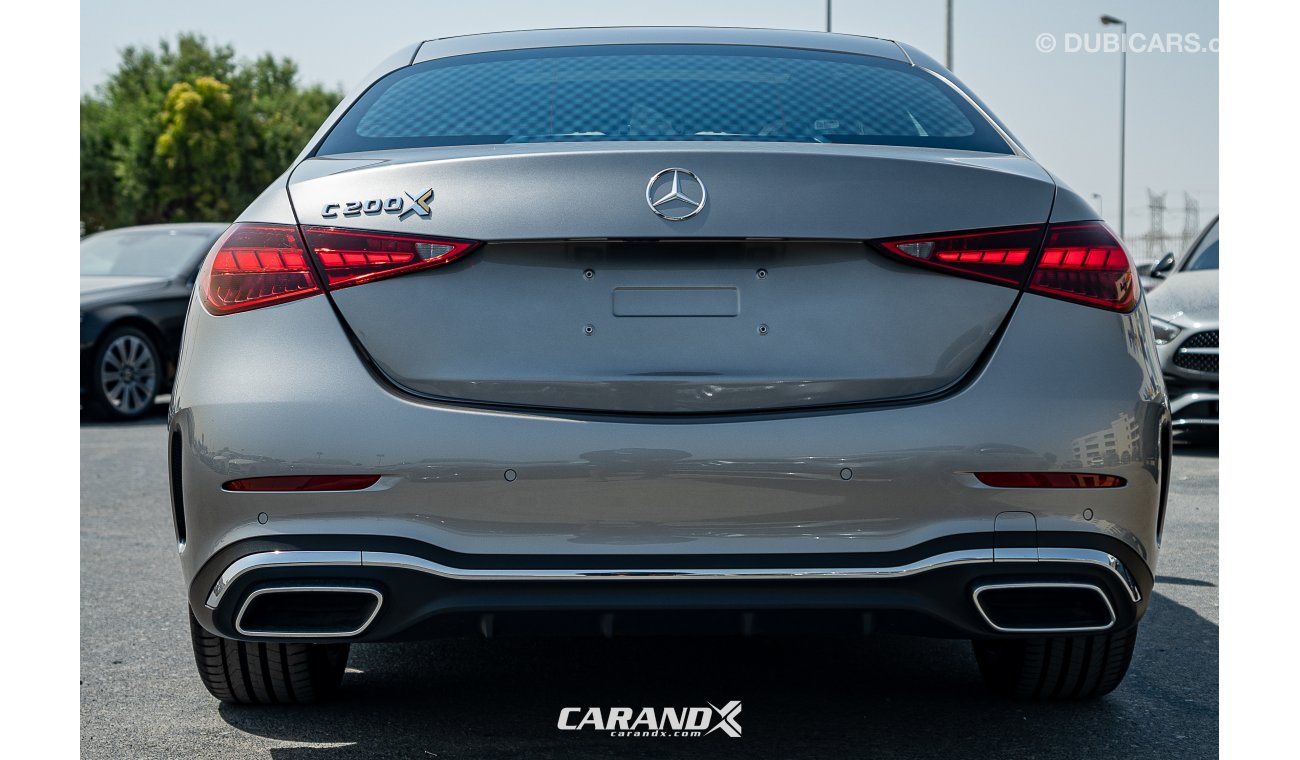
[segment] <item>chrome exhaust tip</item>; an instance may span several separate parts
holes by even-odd
[[[248,593],[235,617],[234,625],[238,634],[251,637],[294,638],[337,638],[358,636],[368,628],[377,616],[383,602],[383,593],[364,586],[286,586],[260,587]]]
[[[1111,629],[1117,621],[1115,610],[1105,590],[1095,584],[1082,582],[1020,582],[977,585],[972,592],[973,603],[985,622],[994,630],[1005,633],[1072,633],[1101,632]]]

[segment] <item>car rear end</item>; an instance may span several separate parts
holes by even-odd
[[[1168,462],[1168,410],[1141,292],[1123,247],[1082,201],[1034,162],[967,90],[916,50],[869,38],[721,30],[585,30],[494,35],[427,42],[346,100],[301,161],[246,212],[209,255],[190,314],[171,418],[172,503],[197,636],[261,646],[395,640],[449,634],[830,631],[890,630],[973,639],[992,682],[1039,651],[1114,651],[1058,683],[1032,686],[1033,696],[1083,696],[1111,689],[1151,592]]]

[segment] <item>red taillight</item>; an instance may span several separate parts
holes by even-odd
[[[223,486],[226,491],[249,492],[329,491],[343,491],[362,490],[375,484],[380,479],[379,475],[305,475],[303,476],[276,476],[249,478],[226,482]]]
[[[1121,242],[1102,221],[1050,224],[1045,235],[1042,227],[970,231],[878,241],[885,251],[904,261],[1004,285],[1027,287],[1028,291],[1105,309],[1126,312],[1136,307],[1139,294],[1137,278]]]
[[[989,486],[1001,488],[1114,488],[1123,486],[1127,483],[1123,478],[1111,475],[1086,473],[1044,472],[975,472],[975,476],[982,483]]]
[[[209,312],[216,315],[230,314],[297,299],[321,292],[317,284],[296,227],[291,225],[269,225],[235,224],[216,243],[197,280],[201,301]]]
[[[1138,299],[1138,282],[1128,257],[1121,243],[1111,230],[1102,221],[1051,225],[1048,231],[1038,265],[1029,284],[1029,291],[1125,313],[1135,307]]]
[[[333,290],[449,263],[463,256],[477,246],[477,242],[436,239],[427,237],[315,227],[304,229],[306,240],[324,273],[329,289]]]
[[[1043,231],[1041,227],[1022,227],[1011,229],[970,231],[884,241],[880,243],[886,251],[910,263],[919,264],[998,283],[1019,287],[1023,285],[1034,261],[1033,255],[1039,246]]]
[[[311,248],[324,275],[326,289],[333,290],[449,263],[476,248],[477,242],[316,227],[304,229],[307,246],[294,225],[235,224],[220,238],[198,279],[201,301],[211,314],[224,315],[289,301],[322,292],[307,252]]]

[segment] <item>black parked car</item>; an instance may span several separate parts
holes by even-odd
[[[81,380],[83,407],[94,415],[111,419],[133,419],[152,409],[156,395],[169,391],[174,374],[183,324],[190,294],[203,257],[228,225],[197,223],[132,227],[93,234],[81,240]]]

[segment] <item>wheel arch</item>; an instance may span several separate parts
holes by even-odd
[[[83,368],[86,380],[89,380],[91,366],[108,338],[117,330],[124,327],[132,327],[144,333],[154,345],[165,368],[167,380],[172,380],[176,359],[176,353],[161,330],[148,318],[134,309],[119,306],[97,314],[102,326],[87,357],[87,362]]]

